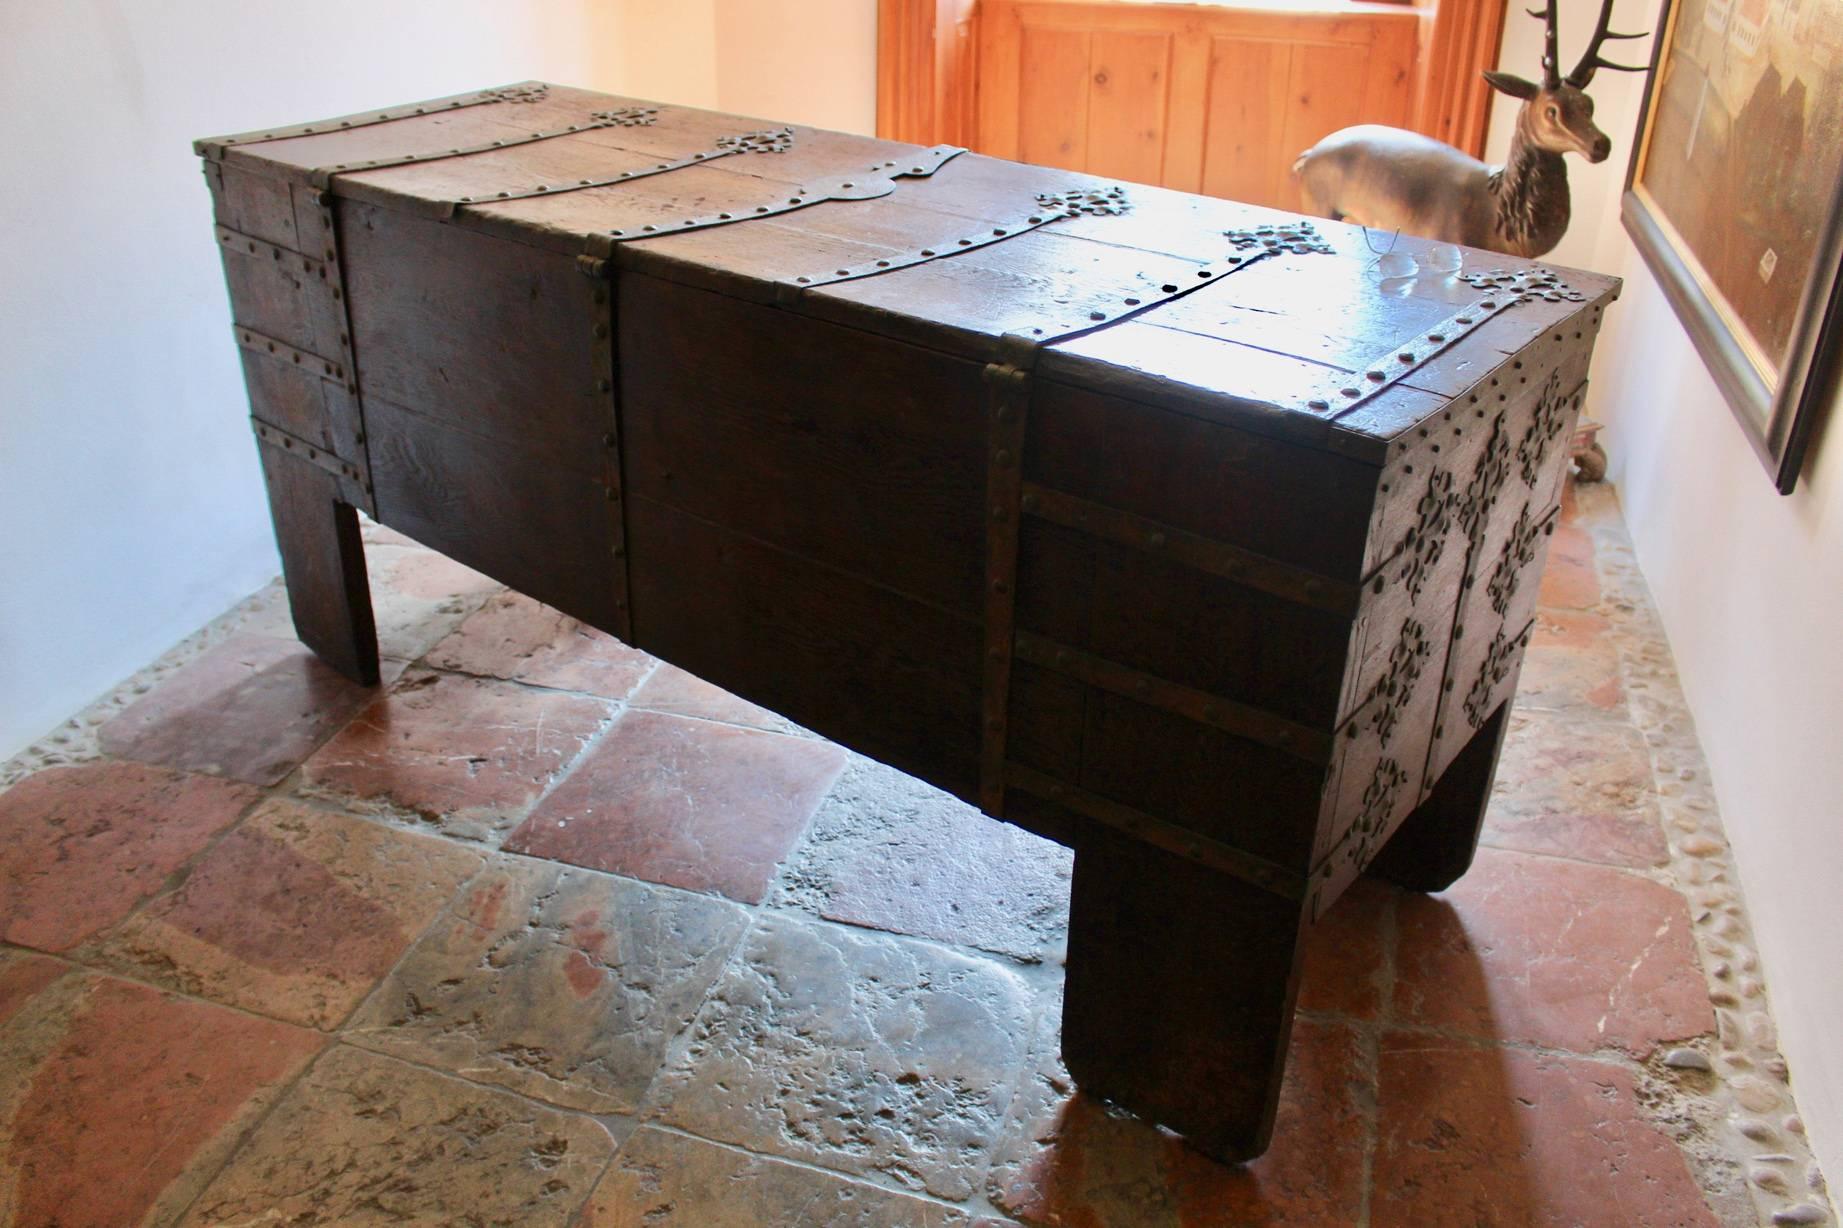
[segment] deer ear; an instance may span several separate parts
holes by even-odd
[[[1533,98],[1539,93],[1540,87],[1534,83],[1513,74],[1485,70],[1481,75],[1494,89],[1513,97],[1525,100]]]

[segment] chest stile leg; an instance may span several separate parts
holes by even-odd
[[[1006,360],[991,363],[984,369],[987,391],[988,430],[986,532],[987,545],[983,665],[980,804],[987,813],[1001,817],[1004,809],[1004,785],[1010,680],[1015,640],[1015,616],[1022,467],[1021,458],[1030,399],[1030,368],[1036,353],[1035,346],[1020,345]]]
[[[614,261],[584,254],[577,264],[589,281],[589,320],[594,340],[592,379],[597,400],[606,407],[605,429],[600,438],[603,447],[602,482],[606,495],[610,596],[616,636],[631,643],[633,636],[633,612],[631,608],[625,516],[625,486],[622,462],[617,305],[618,300]]]

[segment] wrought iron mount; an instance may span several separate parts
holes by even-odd
[[[459,209],[543,196],[553,196],[590,188],[612,186],[717,160],[731,155],[749,153],[783,153],[793,145],[794,135],[791,127],[721,136],[713,148],[649,166],[637,167],[602,176],[555,183],[543,183],[517,188],[464,196],[442,203],[437,212],[448,217]],[[652,123],[650,118],[634,119],[624,113],[597,112],[592,115],[598,126],[632,126],[637,123]]]
[[[1483,270],[1461,276],[1461,281],[1488,292],[1428,329],[1425,333],[1371,359],[1356,372],[1331,376],[1306,394],[1296,408],[1323,418],[1338,418],[1399,383],[1496,316],[1512,308],[1535,300],[1582,302],[1586,296],[1566,284],[1551,270],[1539,267],[1519,271]]]
[[[361,113],[282,128],[260,129],[219,137],[202,139],[194,143],[195,154],[217,160],[228,148],[348,130],[487,104],[527,104],[540,101],[548,95],[549,86],[538,81],[519,84],[441,98],[413,106]]]
[[[583,256],[590,261],[606,260],[618,244],[778,215],[830,201],[871,199],[887,195],[896,189],[896,179],[926,177],[966,150],[960,146],[940,145],[921,151],[906,161],[888,161],[872,164],[862,171],[807,182],[788,196],[772,203],[690,217],[677,221],[663,221],[591,234]],[[665,164],[629,177],[660,173],[727,153],[760,151],[745,146]]]

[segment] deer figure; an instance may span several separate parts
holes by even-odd
[[[1613,0],[1603,0],[1595,30],[1579,65],[1564,79],[1557,68],[1557,0],[1548,0],[1544,11],[1526,10],[1546,23],[1541,85],[1512,74],[1488,71],[1482,75],[1494,89],[1522,101],[1507,161],[1503,166],[1490,166],[1452,146],[1416,132],[1378,125],[1359,125],[1334,132],[1300,155],[1292,168],[1315,211],[1332,218],[1533,259],[1547,253],[1560,241],[1571,219],[1565,153],[1574,152],[1597,164],[1609,156],[1612,142],[1593,122],[1594,101],[1584,92],[1599,68],[1641,73],[1645,67],[1612,63],[1599,55],[1605,40],[1645,38],[1647,34],[1623,34],[1608,29]]]

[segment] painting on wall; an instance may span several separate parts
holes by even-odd
[[[1832,392],[1843,317],[1838,300],[1843,249],[1843,0],[1666,0],[1621,213],[1628,229],[1783,494],[1792,491],[1812,426]]]

